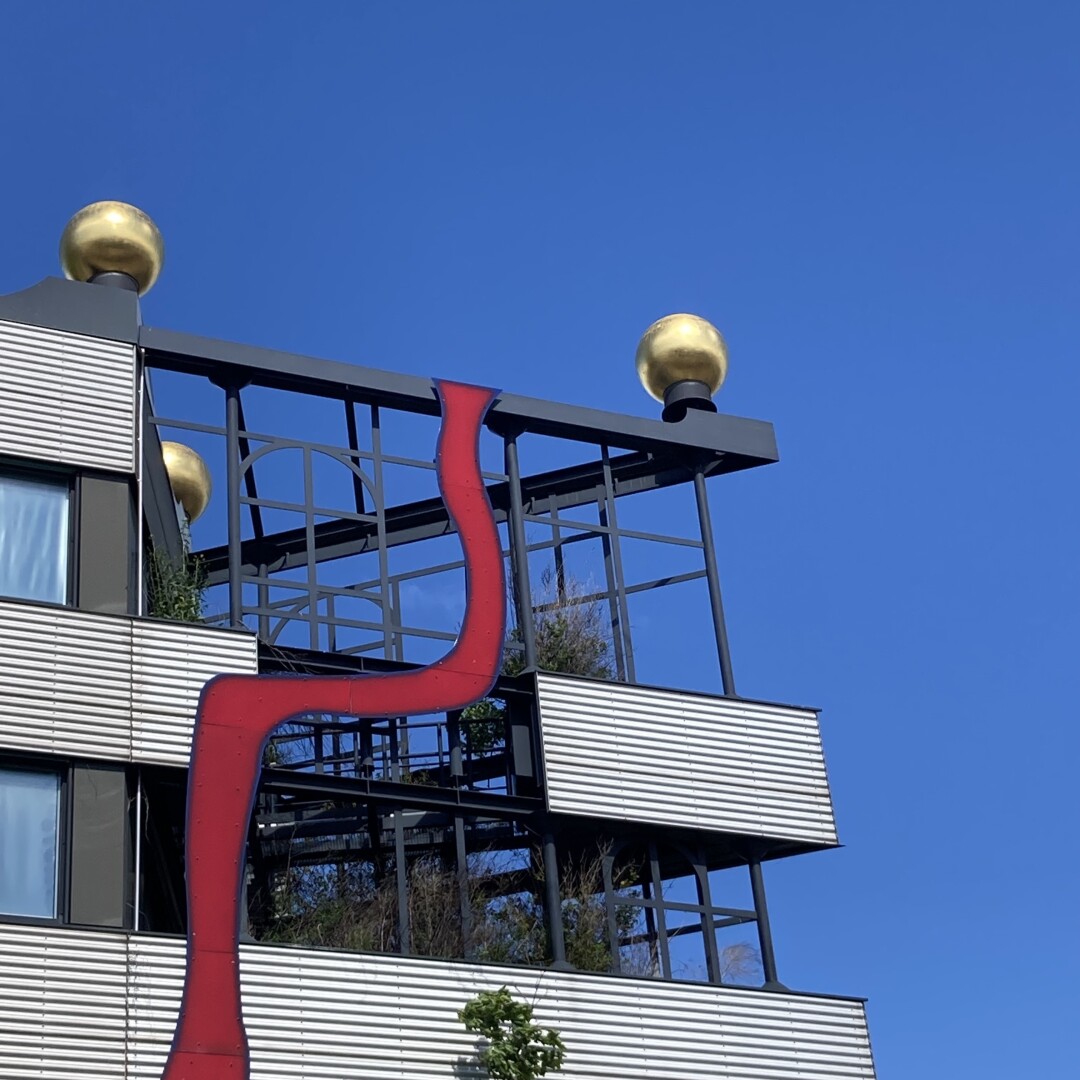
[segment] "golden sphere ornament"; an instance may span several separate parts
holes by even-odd
[[[160,232],[151,218],[137,207],[118,201],[101,201],[89,205],[78,211],[69,221],[63,232],[60,243],[60,263],[65,276],[73,280],[88,281],[99,274],[114,272],[126,274],[136,282],[138,294],[143,296],[155,283],[164,262],[164,243]]]
[[[678,313],[665,316],[652,324],[644,333],[637,348],[636,365],[639,378],[646,391],[657,400],[663,402],[667,391],[679,382],[697,382],[705,385],[710,395],[716,394],[727,375],[728,362],[726,345],[720,331],[706,319],[692,314]]]
[[[198,519],[206,509],[212,493],[212,481],[208,467],[200,455],[188,446],[176,442],[162,441],[161,446],[165,466],[174,497],[181,504],[190,524]]]

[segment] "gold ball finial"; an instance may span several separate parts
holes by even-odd
[[[124,273],[136,282],[139,295],[144,295],[155,283],[164,262],[164,244],[161,234],[152,219],[137,207],[118,201],[99,201],[91,204],[78,211],[66,225],[60,241],[60,263],[66,278],[87,282],[97,274],[112,272]]]
[[[163,441],[161,445],[165,467],[175,499],[181,504],[190,523],[199,518],[206,509],[212,493],[212,481],[206,463],[198,453],[186,445],[174,442]]]
[[[638,375],[646,391],[658,401],[664,401],[666,391],[676,383],[690,381],[706,384],[709,394],[716,394],[727,375],[728,362],[726,345],[720,331],[707,320],[693,314],[679,313],[665,316],[652,324],[644,333],[637,348],[636,363]]]

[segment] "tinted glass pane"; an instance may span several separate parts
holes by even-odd
[[[59,777],[52,773],[0,769],[0,911],[8,914],[47,917],[56,916],[58,819],[59,811]]]
[[[67,599],[69,494],[67,484],[0,476],[0,595],[19,598],[64,603]]]

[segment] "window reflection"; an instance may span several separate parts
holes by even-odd
[[[55,773],[0,768],[0,913],[51,918],[56,916],[58,827],[59,823],[59,776]]]
[[[0,477],[0,596],[60,603],[67,602],[68,564],[69,491],[67,484],[12,476]]]

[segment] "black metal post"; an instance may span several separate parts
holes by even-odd
[[[561,910],[561,900],[557,854],[554,836],[550,830],[545,830],[543,838],[544,900],[547,919],[549,939],[554,968],[567,968],[564,933]]]
[[[401,639],[394,635],[393,626],[402,624],[400,609],[400,595],[398,590],[391,590],[389,574],[387,532],[386,528],[385,485],[381,437],[381,420],[378,406],[373,403],[370,407],[370,425],[372,445],[372,464],[375,480],[372,496],[376,518],[379,574],[379,592],[383,630],[383,659],[399,659]]]
[[[627,601],[625,574],[623,570],[614,487],[611,468],[609,447],[605,444],[602,448],[604,487],[604,511],[600,520],[610,528],[604,537],[609,541],[619,618],[625,664],[625,674],[627,681],[632,683],[636,681],[629,613]]]
[[[258,570],[260,581],[258,587],[258,604],[260,611],[258,618],[258,624],[259,628],[258,635],[261,640],[267,643],[270,639],[270,618],[268,614],[270,602],[269,588],[266,583],[269,572],[266,563],[261,563]]]
[[[672,978],[672,973],[666,915],[663,903],[663,883],[656,844],[651,840],[648,845],[650,896],[653,901],[653,909],[656,919],[656,927],[660,961],[660,973],[663,978]],[[646,894],[644,880],[642,884],[643,898]]]
[[[535,670],[537,666],[536,641],[528,563],[528,555],[524,524],[524,513],[521,493],[520,474],[516,440],[516,435],[506,435],[504,443],[504,458],[508,481],[510,508],[509,518],[511,555],[518,623],[521,634],[524,651],[525,670]]]
[[[705,951],[708,980],[713,983],[722,983],[722,977],[711,891],[708,866],[703,850],[699,846],[695,851],[693,865],[699,903],[701,907],[701,925]]]
[[[346,459],[358,468],[360,459],[358,454],[359,448],[355,403],[347,399],[343,404],[345,408],[347,435],[350,450],[357,452],[356,456],[350,456]],[[355,509],[358,514],[365,513],[365,501],[362,481],[357,472],[352,472],[352,479]]]
[[[694,468],[694,483],[707,580],[724,696],[735,697],[736,693],[718,571],[703,465],[699,464]]]
[[[241,502],[239,426],[240,389],[234,382],[225,387],[226,403],[226,466],[227,498],[229,622],[232,627],[243,627],[241,528]]]
[[[620,938],[617,916],[615,888],[613,878],[613,858],[610,852],[603,856],[603,875],[605,907],[607,919],[608,939],[611,952],[611,958],[610,971],[617,974],[621,973]]]
[[[783,988],[778,979],[770,924],[769,920],[761,865],[759,861],[754,860],[749,863],[750,878],[758,932],[760,950],[765,983],[766,988]]]
[[[398,805],[394,812],[395,868],[397,892],[399,945],[401,955],[410,955],[412,950],[409,904],[408,873],[403,821],[404,808]]]
[[[456,874],[459,894],[459,908],[461,924],[463,955],[467,960],[473,955],[472,941],[472,917],[468,865],[468,858],[464,826],[461,814],[455,814],[453,818],[454,825]]]
[[[600,535],[604,561],[606,592],[612,636],[612,645],[618,682],[628,681],[627,666],[625,662],[623,645],[624,639],[621,608],[618,602],[618,591],[619,585],[613,562],[613,543],[607,513],[607,499],[603,488],[598,488],[597,495],[598,518],[603,530]]]

